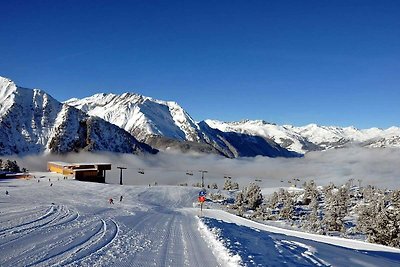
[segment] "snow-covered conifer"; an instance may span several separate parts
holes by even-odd
[[[258,208],[263,202],[263,197],[261,193],[261,189],[258,185],[254,183],[250,183],[250,185],[249,186],[245,188],[244,193],[245,200],[248,208],[254,210]]]
[[[293,198],[290,194],[289,191],[284,200],[283,201],[283,205],[281,209],[280,208],[279,216],[281,219],[292,220],[294,215],[294,213],[295,203]]]
[[[232,183],[231,179],[225,179],[224,185],[223,188],[225,190],[232,190]]]
[[[13,161],[6,159],[8,160],[2,161],[1,168],[3,170],[14,172],[20,172],[20,168],[15,160]]]
[[[232,190],[239,190],[239,184],[236,182],[232,182]]]
[[[323,222],[325,226],[327,231],[338,231],[343,232],[345,231],[343,218],[347,215],[349,201],[349,191],[347,186],[343,186],[336,190],[332,189],[332,185],[325,189],[325,212]]]
[[[235,207],[238,211],[238,215],[241,216],[243,215],[245,208],[244,206],[245,202],[244,194],[241,192],[239,192],[236,196],[234,204],[234,209]]]
[[[318,196],[318,191],[315,183],[312,179],[310,182],[306,182],[302,185],[304,186],[304,191],[303,198],[302,202],[307,205],[311,202],[311,200],[317,196]]]

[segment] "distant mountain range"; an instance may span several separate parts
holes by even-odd
[[[228,157],[252,157],[257,155],[272,157],[298,157],[310,151],[323,150],[350,146],[373,147],[400,147],[400,128],[394,127],[384,130],[376,128],[361,130],[351,127],[344,128],[311,124],[303,127],[296,127],[289,125],[281,126],[263,121],[248,120],[237,122],[223,122],[215,120],[209,120],[197,122],[181,107],[175,102],[158,100],[133,93],[115,94],[98,94],[82,99],[70,99],[62,104],[43,91],[36,89],[27,89],[19,87],[9,79],[0,76],[0,155],[38,153],[42,152],[63,153],[82,150],[93,151],[107,151],[127,153],[155,153],[159,150],[167,150],[172,149],[186,152],[219,154]]]

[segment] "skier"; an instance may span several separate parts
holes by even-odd
[[[123,196],[121,194],[120,198],[120,202],[122,202]]]
[[[111,197],[109,200],[109,204],[114,204],[113,199]]]
[[[8,195],[9,195],[9,192],[6,190],[5,194]]]

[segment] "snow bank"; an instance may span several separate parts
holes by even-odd
[[[240,256],[236,254],[233,255],[225,246],[219,236],[218,229],[214,228],[210,229],[198,218],[198,230],[200,231],[201,235],[205,241],[211,249],[218,262],[223,266],[227,266],[231,267],[238,266],[242,266],[241,263],[242,261]]]

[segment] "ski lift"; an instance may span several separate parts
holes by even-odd
[[[138,173],[140,174],[144,174],[144,170],[143,169],[139,169]]]

